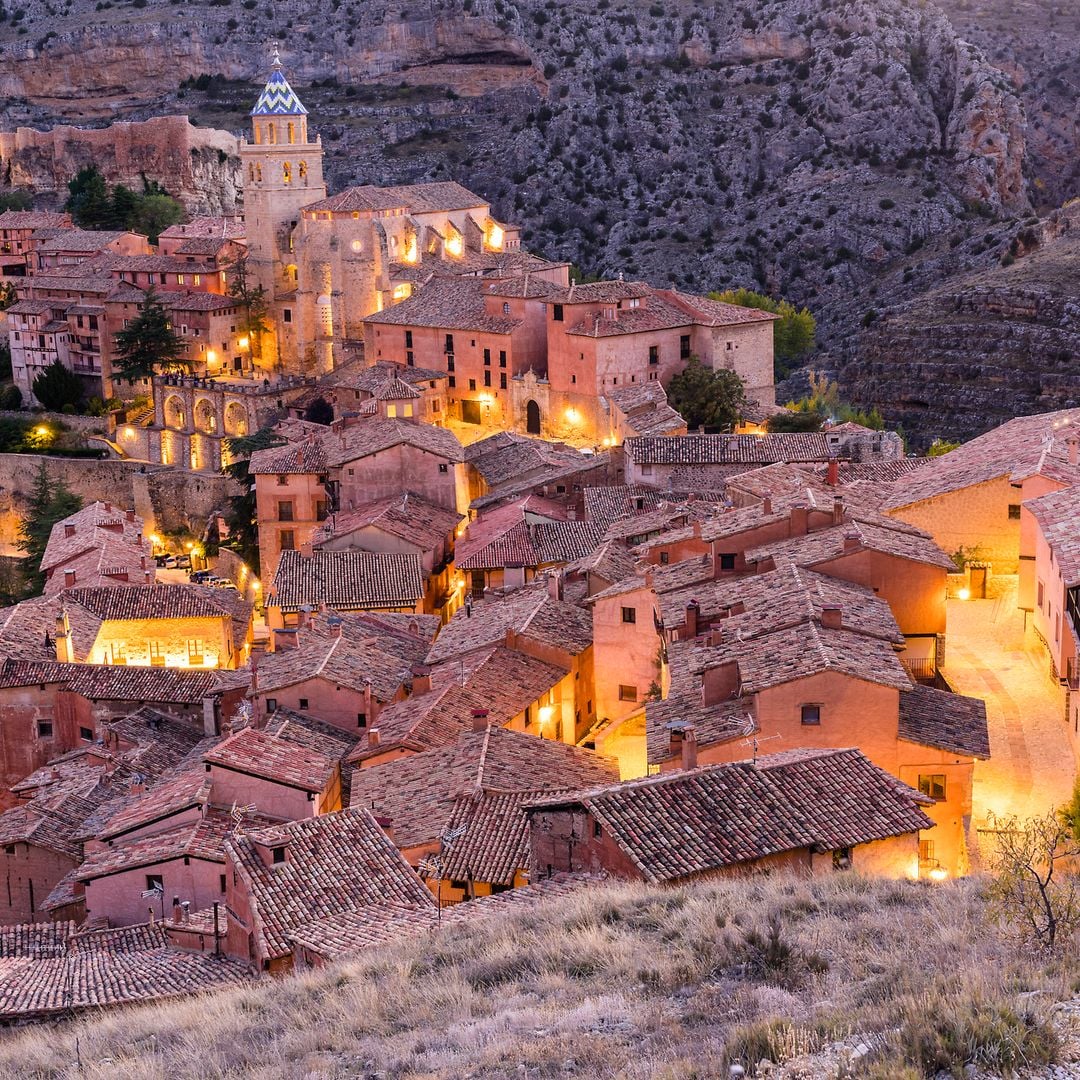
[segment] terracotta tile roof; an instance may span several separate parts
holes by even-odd
[[[138,702],[195,704],[218,692],[221,672],[107,665],[77,665],[78,669],[69,680],[68,689],[92,701],[103,700],[134,701]]]
[[[249,471],[250,475],[276,474],[280,475],[299,474],[323,474],[328,468],[326,444],[330,437],[330,431],[325,428],[322,434],[306,436],[282,446],[271,447],[254,452],[249,459]]]
[[[345,958],[367,948],[377,947],[402,938],[436,931],[439,925],[438,912],[429,905],[378,904],[367,906],[311,922],[291,932],[289,936],[294,943],[328,960]],[[526,909],[546,900],[564,897],[603,880],[585,875],[561,874],[525,887],[452,905],[442,911],[441,924],[447,928],[501,917],[508,911]]]
[[[900,645],[905,641],[889,605],[867,588],[789,564],[773,571],[757,575],[699,583],[686,588],[657,593],[665,626],[670,630],[685,624],[687,604],[697,603],[699,634],[711,623],[744,641],[785,628],[813,621],[820,623],[825,607],[839,608],[843,626],[851,631]]]
[[[655,510],[662,502],[669,502],[678,497],[652,488],[630,485],[612,485],[608,486],[586,486],[583,491],[584,506],[587,518],[605,526],[620,517],[626,517]]]
[[[154,784],[145,794],[124,801],[109,818],[99,835],[103,840],[117,839],[129,832],[169,818],[187,809],[208,805],[212,785],[202,763],[198,762],[182,769]]]
[[[211,618],[234,617],[233,607],[224,599],[222,591],[205,586],[181,584],[155,584],[72,588],[64,591],[59,597],[66,603],[80,605],[95,617],[104,621],[118,621],[184,618]]]
[[[589,597],[585,603],[591,605],[598,601],[640,590],[649,589],[659,594],[689,587],[697,583],[713,581],[714,575],[713,559],[707,554],[667,565],[639,566],[634,575],[614,584],[608,588]]]
[[[387,382],[401,380],[415,387],[430,388],[431,383],[437,383],[448,378],[448,372],[409,366],[391,361],[379,360],[369,367],[350,365],[337,368],[325,378],[325,383],[331,386],[355,389],[374,396]]]
[[[70,573],[73,577],[72,584],[81,588],[102,587],[119,585],[152,584],[156,578],[156,564],[150,553],[150,545],[134,545],[108,536],[97,544],[88,546],[81,552],[63,560],[55,567],[51,576],[45,581],[44,592],[50,596],[64,589]]]
[[[12,210],[8,209],[0,213],[0,230],[32,230],[44,228],[66,229],[71,228],[71,222],[70,215],[66,213],[29,210]]]
[[[369,185],[348,188],[334,195],[303,207],[305,212],[323,211],[342,212],[397,210],[402,212],[425,213],[487,207],[486,201],[456,182],[444,181],[385,187]]]
[[[368,527],[409,542],[422,551],[432,551],[452,537],[462,518],[456,511],[446,509],[412,492],[334,514],[314,534],[312,542],[317,547]],[[363,548],[363,539],[358,537],[355,545]]]
[[[803,566],[814,567],[858,551],[868,550],[941,568],[949,572],[955,571],[955,564],[927,533],[907,527],[894,528],[902,523],[882,519],[883,525],[862,520],[848,521],[836,526],[749,549],[745,554],[747,562],[754,563],[772,558],[775,562],[790,561]]]
[[[13,807],[0,814],[0,846],[22,843],[48,850],[78,862],[82,855],[82,845],[74,838],[73,830],[80,822],[77,816],[71,816],[63,806],[53,806],[41,799],[33,799],[29,803]]]
[[[542,278],[534,276],[528,270],[523,274],[485,285],[485,292],[489,295],[505,298],[527,298],[531,299],[546,298],[561,290],[560,287]]]
[[[319,919],[376,904],[392,904],[421,907],[435,904],[432,896],[367,810],[353,809],[234,836],[227,843],[228,856],[249,893],[255,932],[265,953],[272,958],[288,955],[293,948],[288,936],[291,931]],[[267,865],[258,849],[286,848],[285,862]]]
[[[25,660],[6,657],[0,663],[0,689],[40,685],[52,685],[65,682],[78,672],[83,665],[63,664],[45,660]]]
[[[638,437],[625,440],[624,449],[628,458],[636,464],[680,465],[711,464],[763,465],[779,462],[811,462],[826,461],[834,454],[824,433],[781,433],[761,436],[749,435],[697,434],[675,437]]]
[[[83,1010],[153,1001],[210,990],[238,983],[247,978],[246,967],[236,961],[210,955],[202,955],[164,947],[145,950],[117,952],[106,949],[76,952],[62,957],[0,961],[0,1022],[37,1020]]]
[[[660,295],[692,313],[695,323],[714,327],[759,322],[772,322],[778,320],[780,316],[770,312],[715,300],[708,297],[684,293],[674,290],[661,290]]]
[[[462,445],[449,430],[422,423],[394,418],[374,417],[333,429],[327,443],[327,463],[332,466],[340,466],[352,463],[402,444],[412,446],[450,462],[462,461]]]
[[[24,600],[10,608],[0,609],[0,655],[27,660],[56,660],[55,637],[57,619],[67,607],[76,662],[84,661],[92,649],[101,625],[101,620],[79,605],[67,605],[61,593]]]
[[[131,234],[124,231],[98,231],[73,228],[63,230],[54,237],[41,243],[37,249],[39,254],[62,253],[94,253],[106,249],[109,244]]]
[[[185,223],[170,226],[161,233],[161,237],[169,239],[180,237],[218,237],[232,239],[243,239],[245,235],[244,223],[241,218],[222,216],[199,216]]]
[[[619,279],[584,283],[572,283],[560,292],[552,295],[552,302],[566,305],[608,303],[632,299],[644,299],[650,296],[654,291],[652,287],[643,282],[626,282]]]
[[[204,754],[204,761],[209,764],[313,793],[324,792],[337,769],[338,759],[293,741],[251,728],[246,728],[226,738]]]
[[[375,700],[382,702],[391,701],[410,676],[412,664],[422,661],[429,649],[439,621],[437,617],[411,615],[405,618],[385,613],[340,615],[340,636],[328,626],[328,620],[320,615],[314,617],[314,626],[300,631],[297,646],[276,651],[263,657],[258,668],[258,693],[265,694],[315,677],[334,685],[362,691],[369,680]]]
[[[502,728],[488,727],[485,731],[464,733],[456,743],[375,766],[354,770],[352,781],[352,804],[372,808],[376,815],[390,818],[395,844],[404,849],[436,840],[447,823],[459,796],[479,791],[557,790],[606,782],[618,776],[615,762],[578,747]]]
[[[87,856],[75,874],[76,880],[83,882],[145,866],[150,866],[185,857],[220,863],[224,862],[224,841],[235,830],[235,824],[230,814],[224,811],[207,810],[204,816],[196,821],[168,830],[116,844],[104,850],[94,852]]]
[[[465,450],[465,458],[482,478],[489,489],[498,489],[508,482],[536,478],[538,483],[547,478],[553,479],[595,466],[597,461],[563,444],[549,442],[510,432],[503,432],[472,444]]]
[[[910,474],[921,469],[934,459],[906,457],[895,460],[891,460],[859,462],[846,460],[838,462],[838,478],[841,485],[865,482],[885,485],[905,478]],[[820,481],[825,479],[828,469],[828,464],[813,466],[812,472]]]
[[[604,540],[589,554],[566,565],[565,570],[568,577],[585,574],[594,575],[602,581],[611,584],[632,577],[637,570],[637,561],[620,540]]]
[[[455,331],[470,331],[498,335],[509,335],[523,324],[522,320],[503,315],[489,314],[484,301],[485,286],[481,280],[469,278],[435,277],[420,287],[411,297],[379,312],[367,315],[364,322],[379,326],[427,327]]]
[[[591,553],[599,544],[603,534],[602,528],[595,523],[575,520],[561,521],[526,521],[525,507],[519,501],[481,515],[471,523],[456,547],[455,564],[459,570],[486,569],[505,567],[537,567],[569,562]]]
[[[268,719],[263,731],[267,735],[318,753],[331,760],[338,761],[345,759],[356,743],[355,737],[330,724],[296,711],[279,707]]]
[[[454,743],[464,733],[472,729],[474,710],[486,710],[488,723],[499,726],[508,723],[560,682],[568,674],[565,669],[500,645],[472,652],[460,660],[450,660],[432,669],[433,690],[392,703],[381,710],[373,729],[378,732],[378,745],[371,745],[370,732],[366,731],[347,759],[354,763],[399,746],[418,752]]]
[[[460,608],[438,635],[426,658],[426,662],[432,664],[455,658],[479,648],[505,642],[508,631],[575,655],[581,653],[592,644],[592,619],[588,611],[570,602],[551,598],[546,580],[497,596],[491,596],[472,605],[472,614]]]
[[[454,805],[447,826],[448,833],[463,829],[462,834],[451,846],[443,867],[443,878],[454,880],[468,880],[508,886],[513,885],[518,873],[529,873],[529,827],[524,805],[548,793],[518,791],[514,792],[489,792],[462,795]]]
[[[987,724],[986,706],[983,700],[955,694],[930,687],[916,685],[900,695],[900,714],[899,737],[907,741],[985,760],[991,756]]]
[[[25,299],[15,303],[6,309],[7,314],[12,315],[44,315],[51,314],[53,306],[50,302],[29,299]]]
[[[826,852],[913,833],[934,826],[921,808],[928,800],[868,760],[856,749],[796,750],[744,762],[718,765],[631,781],[561,799],[546,799],[532,811],[533,828],[543,828],[544,813],[555,805],[583,805],[650,882],[673,881],[802,848]]]
[[[414,606],[424,596],[424,576],[420,555],[358,551],[339,551],[320,549],[306,555],[297,550],[282,551],[267,602],[269,606],[278,607],[285,612],[297,611],[306,605],[317,608],[322,604],[345,612],[380,607],[398,608]]]
[[[17,958],[39,959],[60,957],[67,954],[69,939],[76,933],[76,923],[68,921],[14,925],[0,928],[0,958],[6,959]]]
[[[1052,468],[1067,483],[1080,483],[1080,466],[1069,465],[1068,439],[1080,426],[1080,408],[1057,411],[1016,418],[942,456],[932,459],[921,469],[896,481],[892,495],[886,502],[886,508],[895,509],[1004,476],[1016,483]]]
[[[668,404],[666,392],[659,380],[609,390],[606,395],[611,403],[624,415],[626,424],[632,429],[631,434],[636,436],[657,435],[684,435],[687,428],[686,420],[672,407]]]
[[[1064,488],[1027,501],[1022,505],[1034,516],[1043,537],[1051,549],[1053,559],[1066,587],[1070,588],[1080,584],[1080,485]]]

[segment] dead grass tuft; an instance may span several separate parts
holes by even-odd
[[[1004,1076],[1024,1063],[1052,1062],[1060,1051],[1049,1017],[1052,1003],[1074,996],[1078,957],[1067,946],[1049,958],[1020,950],[992,918],[980,882],[957,882],[938,887],[868,881],[845,873],[813,881],[785,878],[724,880],[671,889],[615,884],[509,915],[501,922],[451,927],[376,951],[347,964],[195,999],[110,1013],[47,1027],[9,1031],[0,1040],[0,1077],[100,1080],[311,1077],[460,1078],[570,1077],[683,1080],[724,1075],[733,1061],[754,1070],[761,1061],[782,1062],[864,1034],[875,1048],[853,1065],[851,1075],[867,1080],[910,1078],[977,1064]],[[76,1068],[76,1037],[83,1067]]]

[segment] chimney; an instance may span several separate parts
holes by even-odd
[[[832,515],[832,520],[834,525],[839,525],[843,523],[844,517],[844,497],[838,494],[834,496]]]
[[[695,519],[692,523],[692,534],[695,539],[700,539],[702,530],[701,522],[699,519]]]
[[[489,714],[487,709],[477,708],[472,711],[472,730],[475,732],[484,732],[488,727],[488,716]]]
[[[250,676],[251,690],[254,694],[258,689],[258,656],[253,652],[250,659]]]
[[[684,637],[688,639],[696,638],[698,631],[700,605],[696,599],[692,599],[686,606]]]
[[[303,605],[300,609],[298,615],[298,629],[306,629],[311,625],[312,617],[312,611],[310,605]]]
[[[377,815],[375,818],[376,823],[384,832],[391,841],[394,839],[393,820],[390,816]]]
[[[135,512],[133,509],[126,511],[126,520],[133,523],[135,520]]]
[[[304,542],[300,545],[299,550],[301,557],[305,559],[310,559],[312,556],[312,544],[310,540]]]
[[[76,532],[76,526],[71,523],[64,523],[64,536],[69,537],[74,536]]]
[[[109,502],[104,502],[103,505],[105,512],[112,512],[112,504]]]
[[[548,592],[551,599],[560,601],[564,599],[563,578],[561,571],[556,571],[548,575]]]
[[[843,539],[843,549],[844,553],[851,553],[859,550],[860,546],[860,538],[857,532],[845,532]]]
[[[367,739],[369,748],[377,748],[380,744],[380,733],[377,727],[369,729]]]
[[[180,923],[182,919],[183,913],[179,897],[175,895],[172,902],[172,922],[176,924]]]
[[[412,665],[412,691],[413,695],[429,693],[432,689],[431,676],[431,669],[426,665],[420,663]]]
[[[762,501],[761,509],[764,516],[771,516],[773,512],[772,500],[770,496],[765,496]]]
[[[720,704],[738,696],[740,685],[740,675],[738,661],[730,660],[706,669],[702,675],[702,705],[706,707]]]
[[[143,794],[147,791],[145,782],[141,776],[132,780],[129,790],[129,794],[133,796],[138,796]]]
[[[1066,441],[1068,450],[1068,461],[1070,465],[1077,465],[1080,454],[1080,438],[1075,433],[1069,435]]]
[[[827,605],[822,608],[820,620],[822,627],[837,630],[842,629],[842,611],[841,607],[833,605]]]
[[[73,569],[64,569],[64,582],[65,588],[71,587],[75,584],[76,578],[76,571]]]
[[[829,486],[836,487],[839,482],[839,463],[837,457],[830,457],[827,465],[826,482]]]
[[[806,535],[808,530],[807,524],[808,518],[808,512],[806,506],[800,505],[796,505],[791,508],[790,515],[790,535],[793,537]]]
[[[692,726],[687,726],[683,733],[681,748],[681,766],[684,771],[694,770],[697,766],[697,751],[696,734]]]

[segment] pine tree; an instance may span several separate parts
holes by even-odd
[[[77,375],[66,367],[57,359],[47,366],[35,378],[32,385],[33,394],[44,408],[59,412],[69,405],[77,409],[83,400],[83,390],[81,381]]]
[[[93,230],[105,230],[115,228],[116,222],[113,203],[104,178],[95,166],[89,166],[80,170],[76,176],[68,183],[69,195],[65,208],[71,212],[75,224],[82,228]]]
[[[43,461],[39,467],[30,496],[27,514],[21,521],[16,545],[27,555],[23,574],[27,588],[27,595],[39,595],[44,587],[44,576],[40,566],[53,526],[58,522],[81,509],[83,504],[82,499],[71,491],[62,480],[50,478]]]
[[[186,355],[186,343],[173,331],[166,311],[151,287],[140,306],[138,315],[124,328],[115,334],[116,352],[115,374],[131,382],[149,378],[157,372],[182,371],[191,367],[193,363]]]
[[[746,402],[743,382],[735,372],[726,370],[713,370],[704,366],[696,356],[691,356],[684,370],[673,376],[667,388],[669,404],[682,415],[690,429],[701,427],[713,432],[734,427]]]

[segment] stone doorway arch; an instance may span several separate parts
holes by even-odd
[[[526,405],[526,432],[533,435],[539,435],[541,432],[541,411],[539,406],[536,401],[530,399]]]

